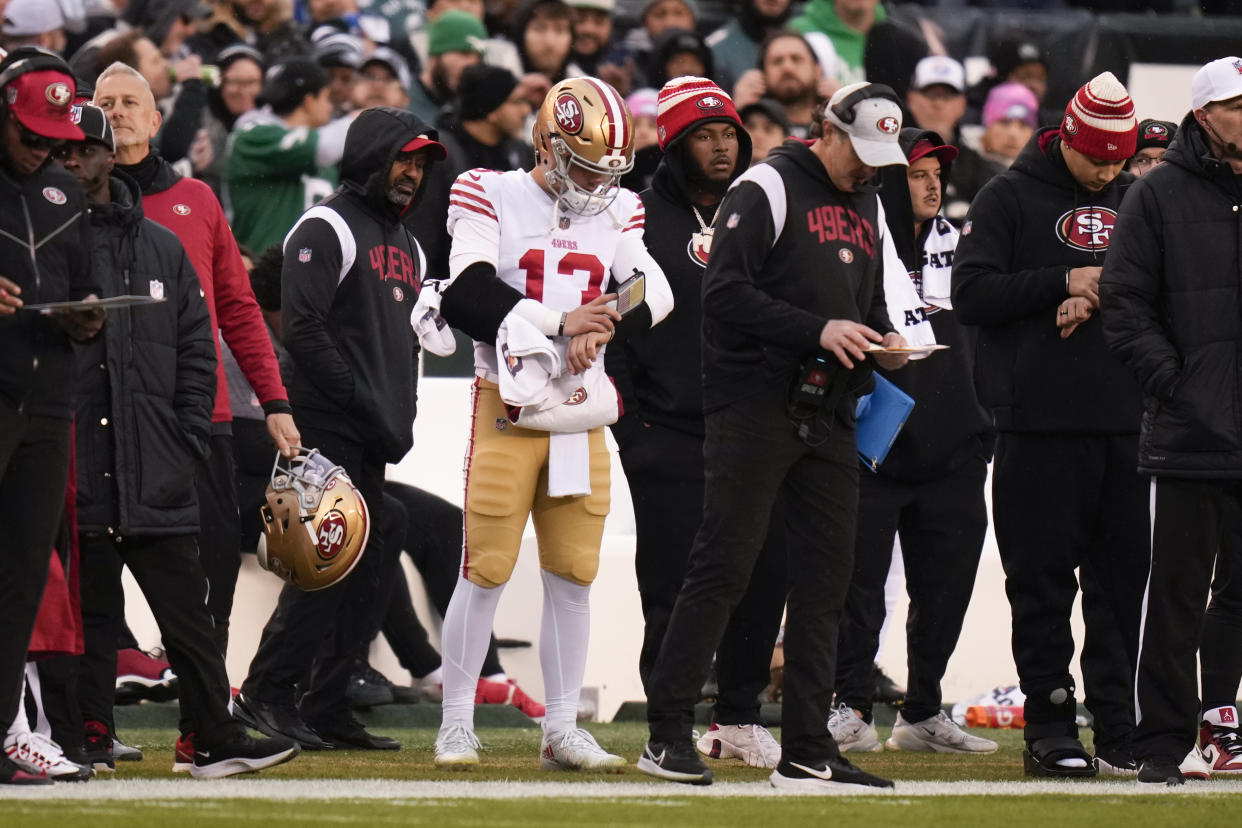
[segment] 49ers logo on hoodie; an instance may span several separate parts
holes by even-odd
[[[1076,208],[1065,213],[1056,222],[1056,233],[1059,240],[1072,249],[1089,252],[1102,252],[1108,249],[1117,213],[1111,209],[1097,206]]]

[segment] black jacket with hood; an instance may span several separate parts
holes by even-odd
[[[786,393],[804,358],[820,352],[820,332],[831,318],[864,322],[882,334],[892,332],[883,289],[883,222],[879,221],[879,200],[873,192],[844,192],[837,189],[807,142],[791,138],[735,182],[718,210],[715,236],[703,286],[703,334],[704,408],[708,412],[750,396]],[[846,380],[854,393],[868,393],[874,385],[869,359],[857,364]],[[777,219],[771,198],[783,202],[784,220]],[[772,177],[765,167],[774,170],[780,182],[772,183]],[[780,191],[771,193],[761,177]]]
[[[708,255],[694,244],[694,237],[702,229],[689,197],[686,169],[689,151],[686,142],[689,135],[703,124],[732,121],[725,117],[711,117],[691,122],[667,147],[650,187],[640,194],[646,213],[647,232],[644,239],[649,252],[663,270],[674,295],[674,309],[660,325],[623,336],[606,351],[606,365],[623,397],[624,415],[612,429],[620,442],[648,422],[699,436],[704,434],[702,372],[702,283]],[[733,179],[749,168],[753,146],[746,131],[738,126],[738,154]],[[704,223],[711,225],[718,206],[696,208]]]
[[[1067,298],[1068,268],[1104,265],[1117,210],[1133,176],[1123,172],[1098,194],[1080,188],[1063,161],[1057,126],[1038,130],[1008,171],[991,180],[980,192],[972,206],[958,243],[952,277],[952,301],[961,323],[978,326],[976,382],[981,402],[991,410],[998,432],[1101,435],[1139,432],[1139,389],[1130,370],[1107,349],[1098,317],[1084,322],[1065,340],[1056,324],[1057,307]]]
[[[1162,163],[1132,186],[1122,206],[1100,287],[1105,337],[1114,353],[1136,373],[1144,394],[1139,457],[1139,472],[1158,475],[1242,479],[1242,181],[1242,177],[1213,155],[1203,130],[1188,113],[1171,143]]]
[[[419,346],[409,321],[427,265],[421,248],[402,222],[402,216],[420,202],[423,186],[407,209],[397,212],[386,198],[388,173],[399,150],[417,135],[435,139],[438,133],[408,111],[384,107],[364,110],[349,128],[340,173],[341,185],[336,192],[304,214],[287,239],[282,274],[282,339],[292,359],[287,385],[290,401],[300,424],[337,433],[358,444],[375,447],[388,462],[398,462],[412,446],[412,423],[415,418]]]
[[[990,459],[994,440],[991,419],[979,402],[973,381],[975,331],[961,324],[953,310],[927,305],[923,309],[939,344],[949,345],[949,350],[910,362],[899,371],[876,370],[912,397],[917,402],[878,473],[901,481],[920,482],[944,476],[974,457]],[[893,242],[908,272],[920,275],[925,263],[925,244],[931,233],[947,232],[947,221],[939,215],[925,223],[916,237],[914,230],[914,219],[905,167],[891,167],[881,170],[883,186],[880,196]],[[945,143],[936,132],[914,128],[902,129],[899,142],[906,157],[920,140],[931,140],[936,146]],[[949,177],[949,165],[942,165],[942,178]]]
[[[0,200],[6,207],[0,211],[0,273],[18,285],[24,305],[81,298],[99,292],[90,267],[91,234],[82,189],[74,177],[49,160],[32,175],[16,180],[0,169]],[[52,318],[27,309],[0,319],[0,404],[33,416],[72,418],[74,355],[69,338]]]
[[[80,352],[76,433],[78,527],[85,532],[111,530],[123,536],[183,535],[199,530],[198,504],[194,482],[197,461],[207,457],[216,387],[216,356],[207,307],[198,279],[178,238],[170,231],[144,217],[138,183],[115,171],[110,182],[112,203],[90,206],[94,271],[105,296],[128,294],[163,296],[164,302],[111,312],[102,333],[84,346]]]

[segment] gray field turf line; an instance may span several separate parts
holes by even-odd
[[[308,780],[245,779],[206,781],[182,780],[99,780],[84,784],[59,784],[51,788],[0,786],[0,800],[61,800],[152,802],[179,800],[240,799],[333,801],[364,800],[486,800],[551,798],[560,799],[660,799],[688,797],[728,798],[735,797],[790,797],[789,792],[778,792],[765,782],[735,782],[699,787],[662,783],[550,782],[354,780],[340,779]],[[1242,793],[1242,780],[1215,780],[1170,788],[1140,786],[1134,781],[1087,782],[1015,781],[898,782],[896,790],[853,789],[830,793],[835,796],[912,797],[994,796],[1016,797],[1042,795],[1093,796],[1166,795],[1191,797],[1210,796],[1236,796]]]

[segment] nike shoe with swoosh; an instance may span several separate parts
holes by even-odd
[[[847,787],[864,788],[894,788],[894,783],[890,780],[870,774],[856,767],[843,757],[802,763],[784,758],[770,776],[770,784],[776,789],[807,792],[829,792]]]
[[[646,745],[642,756],[637,763],[637,768],[647,774],[671,781],[696,785],[711,785],[713,777],[712,770],[703,763],[691,742],[679,743],[650,742]]]

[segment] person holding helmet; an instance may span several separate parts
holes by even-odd
[[[11,723],[17,713],[28,647],[47,578],[51,552],[59,529],[69,467],[75,359],[69,339],[93,337],[103,322],[83,314],[48,316],[22,308],[28,304],[84,298],[98,291],[92,284],[86,206],[73,177],[48,162],[52,150],[61,140],[81,140],[82,132],[70,119],[75,83],[68,66],[56,55],[33,47],[16,48],[0,64],[0,197],[8,208],[0,212],[0,259],[5,263],[0,278],[0,534],[4,539],[4,553],[0,555],[0,614],[5,632],[0,649],[0,721]],[[0,755],[0,784],[48,784],[48,776],[21,769],[5,755]]]
[[[672,294],[665,277],[643,243],[644,209],[636,194],[620,188],[619,179],[632,167],[633,125],[622,98],[610,85],[592,77],[579,77],[556,83],[540,106],[532,133],[537,159],[532,171],[468,170],[452,186],[447,226],[452,237],[447,284],[442,285],[443,318],[475,339],[474,417],[467,458],[465,529],[462,569],[443,627],[444,716],[434,749],[438,767],[467,768],[479,763],[472,718],[475,693],[497,603],[514,567],[528,516],[533,517],[538,539],[544,599],[540,657],[547,698],[540,759],[543,768],[609,770],[624,766],[625,760],[605,751],[575,722],[590,632],[589,599],[609,504],[609,461],[602,428],[617,418],[617,395],[603,371],[603,348],[615,335],[656,325],[672,308]],[[621,285],[621,312],[612,306],[609,277]]]
[[[712,782],[712,771],[700,759],[691,740],[695,701],[731,616],[746,591],[777,507],[782,511],[789,570],[796,574],[788,594],[781,757],[769,779],[775,788],[813,791],[847,785],[891,787],[892,783],[858,769],[842,757],[828,729],[838,627],[853,562],[858,496],[858,466],[854,413],[858,395],[871,392],[874,382],[866,349],[906,345],[888,319],[882,274],[885,217],[873,184],[879,167],[907,164],[898,142],[902,115],[897,95],[888,87],[859,82],[842,88],[812,116],[820,135],[812,142],[788,141],[734,181],[717,212],[711,250],[703,278],[703,385],[705,482],[702,519],[660,652],[647,681],[650,739],[637,765],[640,771],[671,781],[702,785]],[[903,366],[905,355],[876,354],[877,362],[890,370]]]
[[[289,398],[299,418],[303,447],[313,447],[343,469],[365,503],[365,517],[372,527],[384,526],[383,491],[385,463],[397,463],[412,447],[419,348],[410,325],[411,312],[424,283],[427,262],[418,241],[405,229],[401,218],[417,206],[430,165],[446,157],[435,131],[407,110],[379,107],[363,110],[348,128],[341,168],[341,187],[324,201],[306,211],[285,238],[282,277],[282,340],[290,355]],[[346,692],[355,659],[377,632],[372,608],[383,571],[383,533],[374,530],[347,580],[310,593],[290,584],[282,592],[234,705],[235,714],[264,733],[289,735],[308,749],[396,750],[401,746],[393,739],[369,733],[352,715]],[[364,510],[348,510],[340,516],[346,525],[324,525],[330,514],[315,523],[322,553],[333,560],[350,554],[348,540]],[[295,705],[297,684],[306,689]]]
[[[194,777],[213,778],[254,771],[290,760],[300,752],[297,744],[284,738],[254,740],[228,710],[229,685],[223,658],[213,641],[206,580],[196,548],[199,516],[194,466],[209,452],[216,362],[207,307],[197,277],[177,236],[143,216],[139,184],[114,169],[115,141],[105,113],[85,104],[73,114],[86,137],[57,147],[55,158],[77,181],[89,202],[94,270],[105,295],[145,294],[158,301],[151,306],[116,310],[106,330],[81,350],[75,423],[78,468],[78,527],[81,556],[81,593],[85,647],[77,689],[89,755],[96,754],[96,763],[112,766],[113,708],[116,678],[116,643],[124,612],[121,568],[127,565],[148,601],[180,684],[183,731],[195,734],[195,751],[186,768]]]

